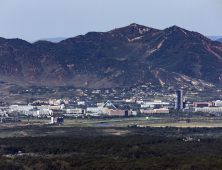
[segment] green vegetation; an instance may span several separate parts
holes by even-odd
[[[0,153],[2,156],[0,159],[1,169],[66,169],[167,169],[218,169],[221,165],[221,149],[222,139],[200,139],[194,138],[194,140],[186,142],[181,138],[173,138],[157,136],[152,136],[152,133],[148,135],[113,136],[76,137],[26,137],[20,138],[16,137],[12,138],[6,138],[0,139]],[[156,128],[153,130],[157,132],[166,131],[177,132],[177,130],[172,128]],[[208,133],[209,129],[199,128],[197,130],[203,133]],[[152,132],[153,128],[142,128],[143,131]],[[18,154],[18,150],[27,154]],[[216,131],[222,131],[221,127],[220,129],[213,129]],[[187,132],[192,130],[186,129]]]
[[[219,169],[222,163],[218,160],[221,160],[222,127],[215,127],[222,125],[222,119],[219,117],[213,117],[207,116],[203,113],[199,113],[192,115],[187,115],[176,112],[171,115],[160,116],[147,120],[143,117],[113,118],[105,118],[65,119],[64,125],[33,125],[50,121],[49,119],[30,119],[28,124],[24,117],[18,126],[10,123],[0,125],[0,161],[1,169],[79,169],[159,169]],[[186,141],[187,137],[191,137],[190,141]],[[196,125],[193,128],[185,126],[191,126]],[[210,127],[200,127],[202,126],[212,126]],[[180,124],[178,121],[184,121]]]

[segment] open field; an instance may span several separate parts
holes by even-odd
[[[190,117],[189,120],[190,123],[186,123],[187,118],[180,118],[166,117],[158,118],[146,119],[146,117],[129,117],[127,118],[118,118],[96,119],[87,118],[83,119],[64,119],[64,123],[59,125],[57,124],[49,124],[50,119],[21,119],[21,122],[1,123],[0,126],[0,138],[10,137],[41,136],[90,136],[123,135],[130,135],[135,134],[151,135],[176,136],[193,135],[193,133],[196,135],[222,137],[222,117]],[[185,132],[179,132],[178,129],[184,129]],[[203,130],[203,133],[201,129],[205,129],[208,128],[208,131]],[[186,128],[193,129],[188,131],[187,132]],[[149,129],[147,132],[147,128]],[[177,121],[180,120],[181,122]]]
[[[155,124],[149,124],[148,126],[153,127],[167,127],[165,126],[172,127],[222,127],[222,123],[210,123],[206,122],[206,123],[195,122],[193,123],[167,123],[157,124],[159,123]],[[148,125],[138,125],[141,126],[146,126]]]
[[[190,123],[183,122],[178,122],[178,119],[165,117],[166,118],[156,118],[148,119],[147,121],[146,117],[140,117],[136,118],[134,117],[132,118],[120,118],[103,120],[81,119],[82,120],[77,119],[71,120],[66,119],[64,122],[65,127],[66,126],[73,125],[94,126],[92,127],[99,126],[102,124],[105,126],[121,127],[125,127],[135,125],[139,126],[162,127],[168,126],[175,127],[222,127],[222,120],[220,117],[212,118],[201,117],[199,118],[189,118],[190,122]]]
[[[147,117],[129,117],[125,118],[125,117],[116,118],[96,119],[87,118],[83,119],[77,118],[68,119],[64,119],[64,124],[59,126],[62,127],[60,126],[69,127],[76,127],[74,126],[81,127],[98,127],[102,126],[113,127],[125,127],[135,125],[139,126],[162,127],[168,126],[175,127],[222,127],[222,118],[220,117],[196,117],[182,118],[164,117],[160,118],[160,117],[148,119],[145,118]],[[47,124],[52,120],[48,119],[50,118],[46,119],[30,118],[29,120],[27,119],[21,119],[21,123],[20,121],[19,124],[24,124],[22,125],[39,123],[42,124]],[[13,123],[9,125],[15,125],[19,123],[17,123]],[[6,126],[7,124],[8,123],[4,124],[0,125]],[[189,123],[185,122],[189,119]],[[181,122],[178,121],[181,120]]]

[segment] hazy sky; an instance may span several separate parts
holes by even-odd
[[[36,40],[42,38],[67,37],[73,37],[81,34],[85,34],[90,31],[108,31],[112,29],[126,26],[132,23],[135,23],[159,29],[163,29],[175,25],[191,31],[196,31],[206,36],[213,36],[215,35],[222,36],[222,0],[0,0],[0,37],[9,38],[20,38],[29,41]]]

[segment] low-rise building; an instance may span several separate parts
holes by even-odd
[[[113,116],[128,116],[132,115],[131,112],[133,111],[129,110],[111,110],[111,108],[108,112],[108,115]]]
[[[214,106],[214,103],[212,102],[193,102],[193,104],[189,104],[190,107],[203,107]]]
[[[170,105],[170,102],[166,101],[158,100],[155,100],[151,101],[144,101],[142,102],[140,101],[136,103],[141,104],[141,108],[143,108],[152,107],[152,108],[156,105]]]
[[[88,112],[94,113],[98,113],[102,114],[103,110],[103,107],[87,107],[86,110]]]
[[[66,109],[66,113],[69,114],[85,114],[85,109],[79,108],[75,108],[73,109]]]
[[[77,105],[85,105],[85,101],[77,101]]]
[[[50,105],[49,108],[51,110],[60,110],[64,108],[64,104],[60,105]]]
[[[39,106],[34,106],[38,108],[37,109],[41,110],[42,109],[50,109],[50,105],[43,105]]]
[[[39,114],[39,110],[30,109],[29,111],[25,111],[25,115],[30,116],[38,116]]]
[[[49,99],[49,104],[52,105],[60,105],[62,100],[60,98],[59,100],[53,99]]]
[[[126,99],[122,101],[125,101],[123,102],[131,103],[135,103],[137,101],[134,99]]]
[[[169,113],[169,109],[167,108],[161,108],[159,109],[154,109],[148,110],[140,109],[140,112],[143,113],[149,114],[162,113]]]
[[[192,112],[199,112],[197,111],[204,112],[210,112],[208,113],[213,112],[222,112],[222,107],[201,107],[203,108],[199,107],[191,107],[190,110]]]
[[[103,114],[107,114],[108,115],[109,114],[109,110],[111,110],[113,109],[103,108]]]
[[[37,100],[32,102],[34,103],[32,104],[49,104],[49,101],[45,101]]]
[[[0,122],[2,123],[10,121],[18,121],[18,117],[0,117]]]
[[[34,106],[30,105],[12,105],[10,106],[11,110],[16,111],[29,111],[29,110],[34,108]]]
[[[51,121],[52,125],[53,123],[62,124],[64,122],[63,117],[51,117]]]
[[[132,115],[137,116],[138,114],[138,112],[136,111],[132,111]]]
[[[43,116],[46,115],[44,116],[51,115],[53,114],[52,110],[48,109],[40,109],[39,112],[39,116]]]
[[[214,106],[221,107],[222,107],[222,101],[221,100],[217,100],[214,102]]]
[[[97,103],[98,108],[99,106],[103,106],[103,103]]]

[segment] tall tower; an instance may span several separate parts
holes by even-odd
[[[181,110],[182,108],[183,110],[183,91],[181,90],[176,90],[176,94],[177,96],[175,105],[175,109]]]

